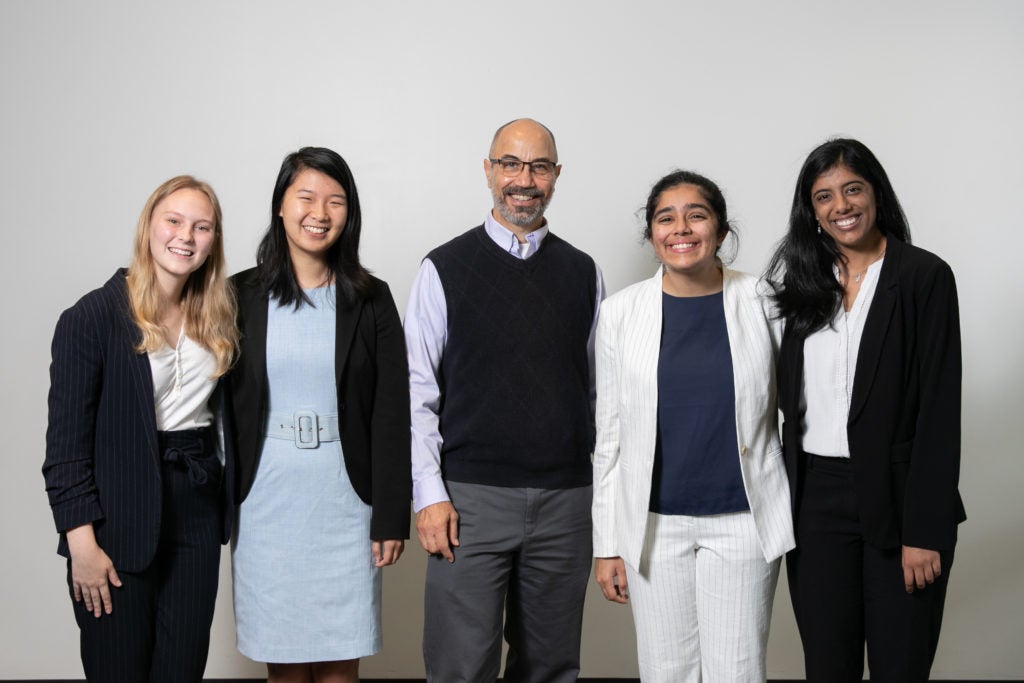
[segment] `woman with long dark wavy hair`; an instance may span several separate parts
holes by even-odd
[[[409,529],[410,477],[408,371],[401,323],[388,286],[365,270],[357,257],[362,217],[355,183],[346,161],[330,149],[307,147],[285,157],[271,199],[271,223],[259,247],[256,267],[231,278],[238,290],[241,355],[230,379],[234,438],[239,460],[238,530],[233,550],[234,603],[239,651],[267,664],[269,681],[357,681],[359,657],[375,654],[380,648],[381,568],[399,560]]]
[[[777,310],[786,323],[778,366],[785,456],[792,494],[797,546],[786,558],[790,592],[804,649],[807,681],[860,681],[865,641],[872,681],[926,681],[937,645],[946,588],[960,521],[966,518],[957,487],[960,455],[961,363],[959,319],[955,281],[950,267],[935,255],[911,245],[907,220],[884,169],[868,148],[854,139],[833,139],[812,150],[799,174],[787,233],[770,262],[766,276],[775,283]]]

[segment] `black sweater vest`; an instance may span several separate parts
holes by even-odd
[[[592,477],[590,457],[594,441],[587,343],[593,320],[596,295],[596,270],[593,259],[549,232],[537,253],[524,261],[500,249],[480,225],[432,251],[428,256],[439,274],[447,305],[448,334],[440,367],[441,402],[442,467],[445,479],[486,485],[556,489],[590,485]]]

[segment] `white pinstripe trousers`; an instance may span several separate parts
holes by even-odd
[[[702,516],[662,515],[651,512],[642,563],[639,572],[627,565],[628,592],[636,628],[640,676],[642,683],[762,683],[766,680],[765,657],[772,604],[779,571],[779,560],[766,562],[761,550],[751,512]]]

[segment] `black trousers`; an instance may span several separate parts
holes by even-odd
[[[218,581],[222,516],[220,492],[222,469],[211,447],[209,429],[183,432],[161,432],[163,498],[160,537],[156,555],[150,566],[140,573],[117,572],[123,584],[121,588],[111,586],[113,613],[96,618],[71,597],[75,616],[80,629],[81,656],[87,681],[98,683],[185,683],[201,681],[206,663]],[[68,583],[71,590],[71,569],[68,561]]]
[[[942,574],[935,583],[909,594],[905,591],[900,548],[877,549],[863,541],[849,461],[804,454],[801,465],[804,469],[796,520],[797,547],[787,555],[787,570],[791,597],[805,655],[806,680],[813,683],[832,683],[861,681],[864,667],[864,645],[866,641],[871,681],[907,683],[927,680],[938,642],[947,583],[953,559],[953,551],[941,553]]]

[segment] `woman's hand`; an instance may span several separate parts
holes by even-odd
[[[626,605],[628,598],[628,582],[626,576],[624,561],[619,557],[595,558],[595,578],[607,600]]]
[[[73,593],[76,602],[84,601],[86,609],[99,618],[102,613],[112,614],[112,601],[110,585],[121,587],[122,583],[119,578],[112,562],[96,541],[92,523],[77,527],[66,532],[71,558],[71,569]]]
[[[903,570],[906,593],[912,593],[915,586],[919,589],[924,589],[928,584],[932,584],[941,574],[941,559],[939,551],[912,547],[903,545],[902,550],[901,565]]]
[[[372,552],[376,567],[381,567],[394,564],[398,561],[404,549],[404,540],[372,541]]]

